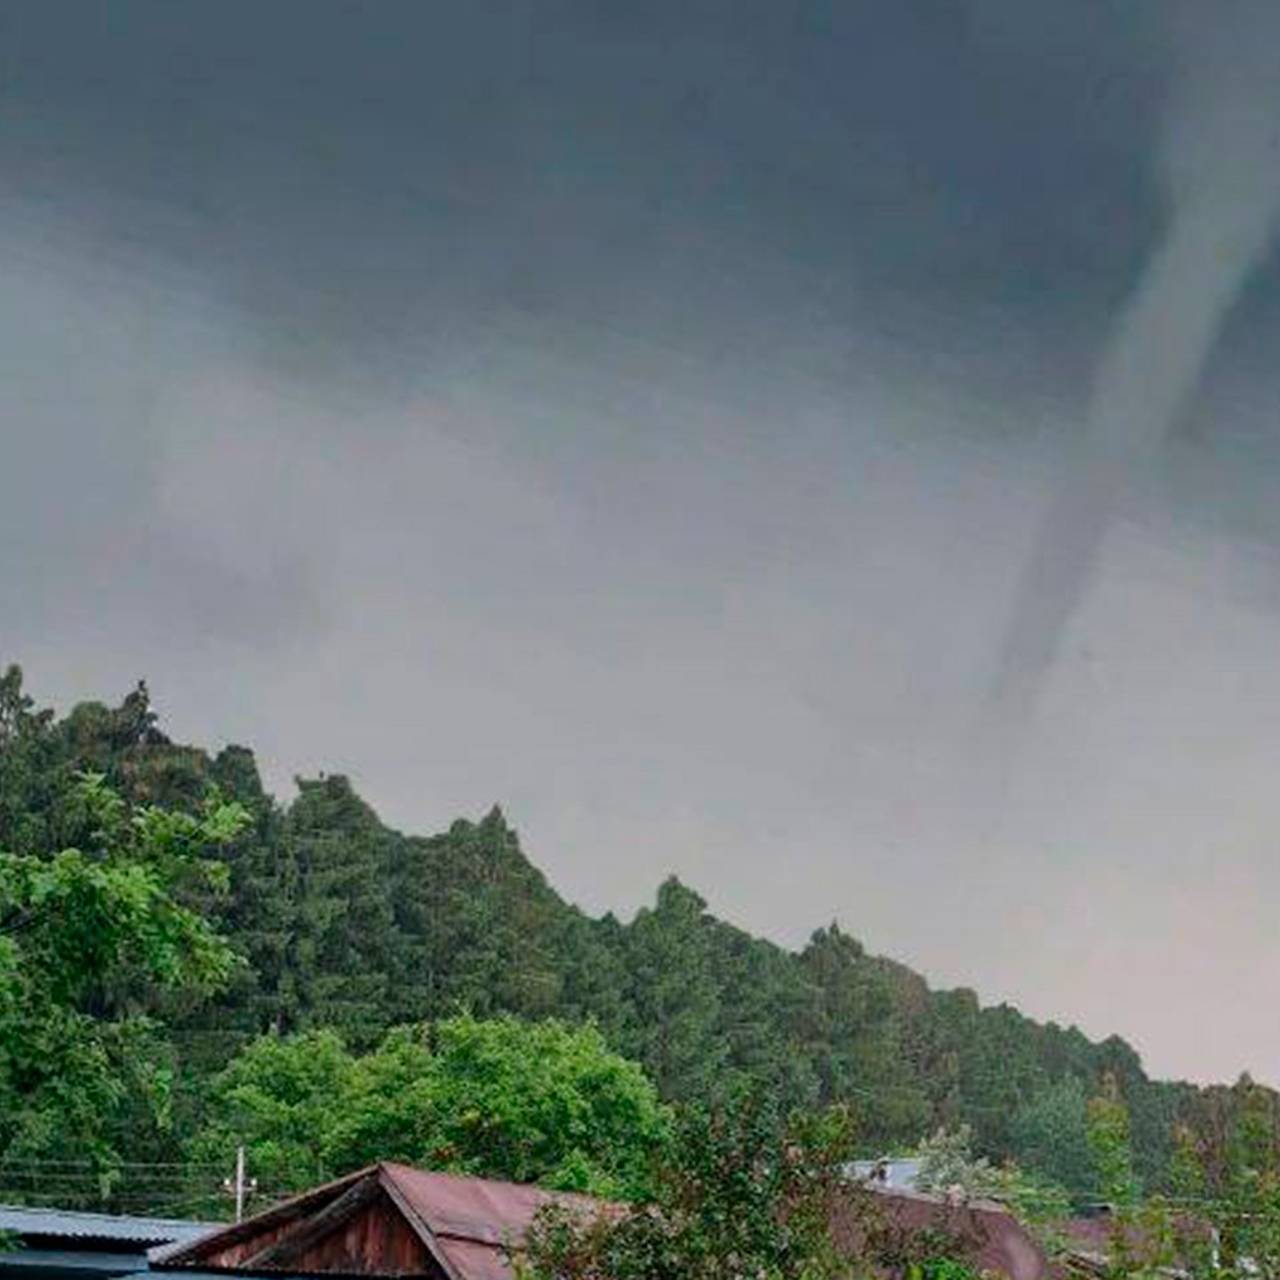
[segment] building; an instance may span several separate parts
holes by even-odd
[[[524,1185],[426,1171],[395,1163],[380,1163],[299,1195],[251,1218],[158,1253],[151,1259],[151,1280],[161,1271],[170,1280],[214,1280],[233,1272],[242,1279],[259,1276],[276,1280],[282,1275],[415,1276],[438,1280],[512,1280],[509,1251],[519,1245],[536,1212],[550,1201],[579,1204],[589,1211],[600,1211],[604,1202]]]
[[[890,1190],[911,1191],[916,1190],[922,1162],[916,1158],[901,1158],[883,1157],[875,1160],[862,1160],[853,1162],[849,1167],[849,1172],[860,1181],[877,1184]]]
[[[147,1270],[151,1250],[189,1242],[212,1230],[208,1223],[16,1206],[0,1206],[0,1231],[12,1245],[0,1252],[0,1280],[106,1280]]]
[[[964,1246],[965,1255],[984,1273],[1012,1280],[1046,1280],[1052,1274],[1049,1262],[1039,1244],[1005,1207],[992,1201],[954,1199],[939,1195],[887,1189],[873,1182],[866,1182],[882,1206],[878,1221],[882,1231],[887,1227],[901,1239],[923,1231],[938,1232]],[[856,1253],[866,1235],[866,1218],[850,1202],[843,1212],[838,1210],[831,1225],[837,1245]]]

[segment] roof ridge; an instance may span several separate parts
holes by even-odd
[[[551,1188],[532,1182],[523,1182],[512,1179],[500,1179],[445,1170],[429,1169],[399,1161],[380,1161],[378,1167],[388,1169],[398,1169],[414,1174],[446,1179],[461,1184],[481,1184],[495,1187],[510,1188],[534,1193],[548,1198],[584,1200],[600,1204],[614,1203],[589,1192]]]
[[[377,1177],[380,1185],[437,1264],[447,1280],[462,1280],[446,1252],[441,1246],[429,1221],[414,1205],[411,1198],[397,1180],[395,1170],[402,1169],[414,1171],[412,1167],[394,1162],[380,1162],[377,1166]]]

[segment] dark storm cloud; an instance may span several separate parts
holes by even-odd
[[[1276,467],[1271,360],[1280,307],[1273,265],[1242,300],[1170,445],[1137,480],[1046,692],[1043,732],[1025,744],[1016,781],[996,777],[972,736],[1013,587],[1109,329],[1163,226],[1155,159],[1181,39],[1158,0],[592,3],[115,3],[0,4],[0,322],[6,371],[0,505],[0,639],[49,697],[104,694],[147,674],[177,733],[255,742],[278,783],[296,770],[348,768],[393,821],[424,829],[501,798],[557,884],[594,907],[632,908],[672,868],[709,890],[718,909],[787,941],[836,912],[871,944],[1049,1016],[1131,1034],[1166,1071],[1274,1073],[1280,1043],[1214,994],[1279,958],[1257,903],[1275,895],[1270,784]],[[1168,938],[1178,936],[1209,966],[1168,999]],[[1188,1043],[1181,1011],[1189,1001],[1217,1034]],[[1207,932],[1212,911],[1235,920],[1229,938]]]
[[[1150,217],[1141,164],[1161,84],[1143,6],[1093,5],[1091,21],[1044,19],[1053,7],[998,4],[690,4],[658,3],[632,15],[622,7],[566,4],[382,5],[374,16],[341,5],[14,6],[7,24],[5,159],[13,190],[38,197],[118,240],[139,242],[205,268],[215,288],[266,322],[265,339],[283,360],[322,352],[392,370],[408,342],[421,355],[455,323],[485,323],[504,306],[648,332],[648,321],[686,322],[682,340],[746,295],[763,307],[824,309],[843,321],[869,297],[899,306],[904,289],[929,300],[986,297],[1031,312],[1069,267],[1085,290],[1116,287],[1089,277],[1125,266]],[[305,342],[280,332],[304,322]]]

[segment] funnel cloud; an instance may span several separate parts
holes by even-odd
[[[1086,428],[1064,471],[1022,572],[994,691],[996,707],[1016,724],[1025,722],[1096,569],[1110,523],[1132,481],[1151,460],[1194,391],[1228,313],[1265,254],[1280,221],[1280,12],[1265,0],[1233,0],[1228,4],[1184,10],[1178,30],[1179,61],[1161,162],[1170,202],[1166,232],[1120,316],[1096,376]]]

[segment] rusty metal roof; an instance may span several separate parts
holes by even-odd
[[[551,1201],[577,1204],[588,1212],[601,1210],[603,1203],[585,1196],[549,1192],[533,1186],[426,1171],[399,1164],[383,1164],[382,1173],[428,1227],[450,1267],[461,1280],[511,1280],[506,1248],[519,1246],[537,1211]]]
[[[225,1273],[305,1274],[338,1269],[331,1255],[326,1266],[303,1263],[304,1251],[317,1245],[329,1229],[350,1223],[353,1213],[369,1207],[371,1193],[385,1195],[421,1246],[418,1264],[410,1267],[412,1274],[433,1274],[435,1269],[447,1280],[511,1280],[509,1250],[519,1247],[536,1212],[548,1202],[572,1203],[598,1213],[606,1202],[519,1184],[426,1171],[395,1163],[380,1163],[299,1195],[242,1222],[213,1232],[193,1243],[181,1244],[152,1260],[157,1270],[212,1270]],[[405,1274],[406,1253],[392,1266],[388,1236],[360,1236],[359,1258],[346,1254],[343,1271],[371,1275]]]
[[[992,1201],[980,1200],[961,1201],[938,1195],[912,1191],[875,1188],[872,1193],[881,1198],[889,1220],[906,1229],[941,1229],[953,1234],[973,1251],[973,1259],[983,1271],[1016,1280],[1043,1280],[1051,1273],[1043,1250],[1006,1208]],[[864,1228],[851,1200],[845,1207],[836,1211],[832,1224],[834,1236],[843,1245],[855,1247]]]

